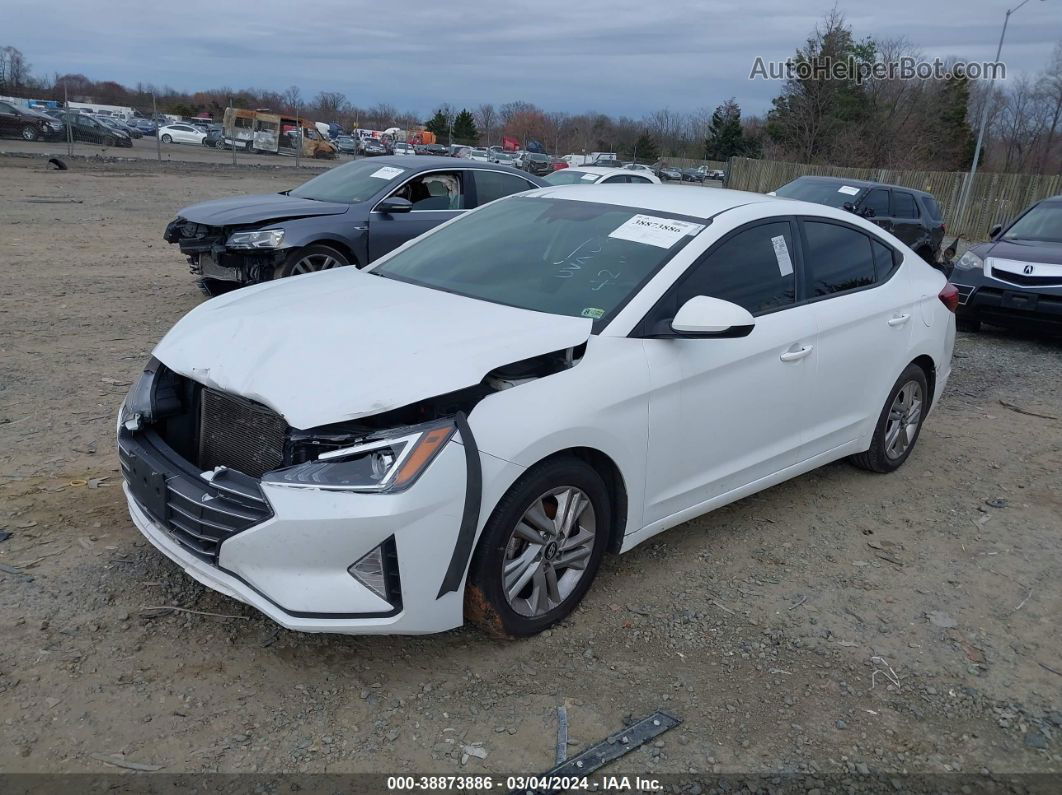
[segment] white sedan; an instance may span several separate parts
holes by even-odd
[[[189,124],[177,123],[159,127],[157,133],[160,140],[164,143],[185,143],[201,145],[206,136],[205,132]]]
[[[392,154],[396,156],[415,156],[417,153],[413,146],[404,142],[397,142],[393,144],[393,149]]]
[[[568,616],[590,587],[604,555],[625,552],[668,528],[840,458],[877,474],[894,471],[907,460],[950,375],[957,291],[892,234],[845,210],[749,193],[628,186],[547,187],[493,201],[415,239],[363,270],[341,268],[260,284],[213,299],[190,312],[165,336],[119,412],[118,445],[129,509],[139,531],[194,579],[256,608],[290,630],[345,633],[431,633],[473,621],[493,632],[517,637],[539,632]]]
[[[660,184],[660,179],[650,172],[646,173],[625,168],[579,166],[558,170],[544,177],[545,181],[552,185],[571,185],[616,184]]]

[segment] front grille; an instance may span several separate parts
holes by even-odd
[[[1022,286],[1062,286],[1062,276],[1054,275],[1029,275],[1010,272],[995,268],[991,268],[991,275],[995,278],[999,280]]]
[[[232,470],[223,470],[213,473],[209,481],[182,466],[179,456],[160,438],[148,431],[135,437],[123,430],[119,442],[119,456],[123,476],[133,497],[141,509],[168,531],[172,538],[203,560],[217,564],[220,545],[228,538],[270,518],[273,514],[257,480]]]
[[[283,418],[268,408],[245,399],[205,388],[201,391],[200,404],[198,451],[198,466],[207,470],[220,466],[231,468],[255,478],[281,465],[283,461],[284,445],[287,426]]]

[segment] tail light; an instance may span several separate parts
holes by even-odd
[[[955,286],[949,282],[942,289],[937,296],[950,312],[955,313],[959,304],[959,291]]]

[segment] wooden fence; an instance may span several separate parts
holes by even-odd
[[[869,180],[906,186],[932,193],[942,205],[948,237],[957,236],[970,240],[986,240],[990,226],[1011,220],[1027,206],[1040,199],[1062,193],[1062,174],[1053,176],[980,172],[976,175],[965,212],[960,217],[956,217],[960,194],[968,172],[943,172],[853,168],[740,158],[732,158],[729,162],[727,187],[758,192],[769,192],[804,174]]]

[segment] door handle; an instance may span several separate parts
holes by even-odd
[[[906,313],[899,315],[895,316],[888,320],[888,325],[893,327],[897,327],[903,325],[910,319],[911,315]]]
[[[780,355],[780,360],[784,362],[790,362],[802,359],[811,353],[813,346],[811,345],[807,345],[796,349],[791,349],[784,352]]]

